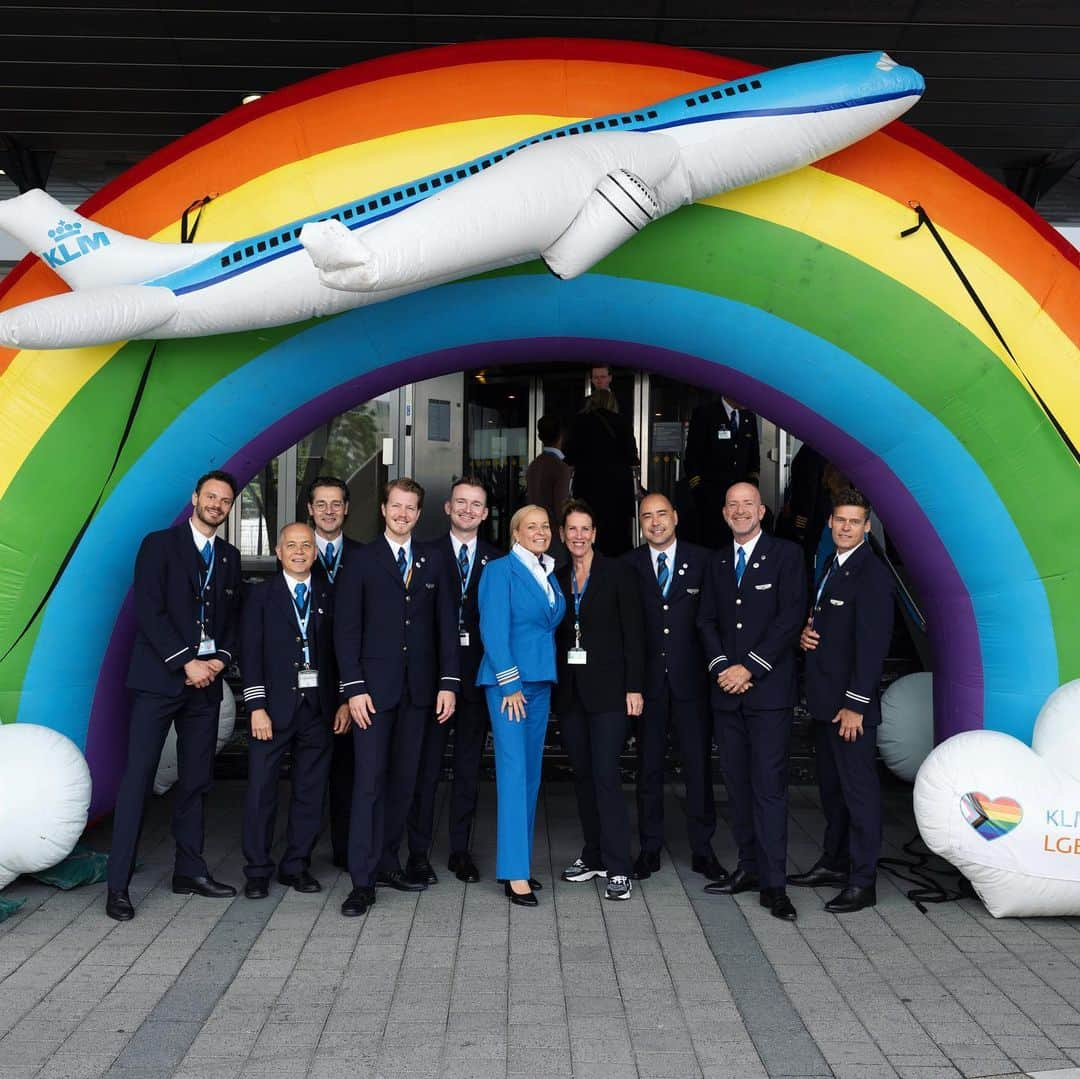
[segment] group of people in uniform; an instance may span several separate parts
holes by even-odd
[[[473,476],[456,480],[444,505],[449,532],[432,543],[414,539],[425,490],[409,477],[388,482],[381,503],[384,533],[363,546],[344,536],[349,487],[336,477],[319,477],[309,489],[309,523],[289,524],[276,539],[280,571],[241,592],[239,551],[216,534],[238,491],[230,474],[215,470],[198,479],[189,520],[144,538],[133,571],[136,637],[128,678],[132,701],[127,760],[116,803],[105,913],[120,921],[135,916],[129,890],[146,802],[168,728],[177,728],[179,776],[173,802],[174,893],[234,897],[237,889],[214,878],[204,856],[204,803],[211,784],[223,672],[238,661],[251,731],[242,835],[246,897],[265,898],[274,879],[303,893],[322,890],[310,867],[328,792],[332,858],[353,880],[341,913],[360,917],[374,905],[379,887],[415,892],[439,883],[432,861],[437,788],[452,727],[454,776],[447,804],[451,872],[466,883],[481,879],[470,845],[482,755],[489,727],[494,741],[498,804],[496,874],[512,904],[535,907],[542,884],[533,874],[532,845],[545,733],[553,711],[572,769],[584,845],[562,880],[605,880],[605,898],[625,902],[637,881],[661,870],[664,839],[664,764],[670,732],[681,760],[691,864],[711,894],[758,890],[761,903],[780,919],[797,918],[786,885],[839,887],[825,908],[839,914],[872,905],[882,826],[873,730],[879,721],[878,688],[893,626],[893,580],[868,543],[870,506],[853,488],[837,493],[829,521],[836,550],[820,583],[810,590],[800,548],[761,530],[765,509],[754,483],[733,483],[719,510],[732,538],[716,551],[678,538],[678,513],[664,495],[647,493],[637,506],[643,545],[615,558],[597,550],[597,520],[587,502],[571,496],[553,521],[547,509],[530,503],[514,514],[508,555],[479,538],[488,510],[486,489]],[[813,717],[826,830],[821,858],[807,873],[787,874],[787,768],[800,653],[804,655],[806,698]],[[711,762],[713,741],[720,745],[738,865],[726,871],[712,849],[717,822]],[[635,858],[619,763],[630,732],[637,733],[637,854]],[[283,851],[273,853],[280,775],[285,754],[291,754],[291,792]],[[550,551],[556,532],[567,561],[557,568]]]

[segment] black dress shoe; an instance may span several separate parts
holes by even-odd
[[[522,894],[515,892],[511,886],[510,881],[505,881],[504,886],[505,894],[512,904],[520,906],[530,907],[534,907],[538,906],[538,899],[532,891]]]
[[[208,876],[192,877],[174,874],[172,881],[172,891],[176,894],[189,895],[194,894],[209,898],[231,898],[237,895],[236,887],[219,882]]]
[[[308,870],[304,869],[295,874],[290,874],[279,872],[278,879],[280,883],[301,893],[310,894],[321,892],[321,885],[317,879],[313,877]]]
[[[404,892],[416,892],[426,890],[426,883],[410,880],[399,868],[389,871],[379,871],[376,875],[376,886],[390,887],[396,890]]]
[[[825,904],[824,910],[836,914],[851,913],[869,907],[876,906],[876,890],[874,885],[860,887],[856,886],[847,886],[836,896]]]
[[[245,882],[244,893],[245,897],[249,899],[260,899],[268,897],[269,893],[269,878],[263,877],[257,878],[250,878]]]
[[[759,879],[757,874],[738,868],[724,880],[712,882],[706,885],[704,890],[710,894],[733,895],[757,889],[759,885]]]
[[[655,872],[659,871],[661,863],[660,853],[656,851],[648,851],[642,850],[633,865],[632,874],[635,880],[646,880]]]
[[[772,916],[781,920],[794,922],[797,917],[796,909],[791,901],[784,891],[776,888],[762,890],[759,899],[760,905],[768,909]]]
[[[105,912],[111,919],[119,921],[127,921],[133,919],[135,912],[129,897],[127,890],[116,890],[108,889],[105,907]]]
[[[406,864],[405,875],[409,881],[426,886],[438,884],[438,878],[427,856],[410,856]]]
[[[531,888],[535,891],[542,890],[544,886],[539,880],[530,877],[528,882]]]
[[[459,851],[451,854],[448,860],[448,869],[454,873],[459,881],[466,883],[474,883],[480,880],[479,871],[468,851]]]
[[[376,902],[376,893],[374,888],[363,886],[358,886],[353,888],[346,900],[342,903],[341,910],[342,915],[348,917],[358,917],[364,915]]]
[[[729,874],[713,854],[707,855],[693,855],[691,863],[692,872],[698,873],[715,882],[723,882],[729,879]]]
[[[848,878],[847,872],[832,869],[820,863],[803,873],[787,875],[787,884],[803,887],[815,887],[827,885],[846,885]]]

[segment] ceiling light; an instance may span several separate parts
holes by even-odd
[[[246,95],[242,99],[242,104],[248,104],[258,100],[263,96],[260,92]]]

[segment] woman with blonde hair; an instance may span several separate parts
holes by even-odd
[[[535,815],[552,687],[556,680],[554,632],[567,611],[561,590],[550,579],[555,563],[547,552],[553,534],[546,509],[528,504],[513,514],[510,529],[513,546],[509,555],[489,563],[479,585],[480,629],[484,652],[476,683],[485,689],[495,748],[497,795],[497,877],[505,881],[506,897],[516,905],[537,906],[531,869]]]

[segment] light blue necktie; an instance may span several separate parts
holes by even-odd
[[[469,555],[467,545],[463,543],[460,547],[458,561],[463,593],[467,583],[469,574]]]
[[[325,555],[325,559],[326,563],[329,567],[333,566],[335,555],[335,549],[333,541],[326,544]]]
[[[662,595],[666,596],[670,577],[670,572],[666,563],[667,562],[666,553],[662,552],[657,555],[657,580]]]
[[[403,579],[406,577],[408,566],[408,562],[403,548],[399,548],[397,559],[397,565],[400,573]]]
[[[303,583],[297,583],[294,588],[295,600],[298,610],[302,613],[306,603],[307,585]]]
[[[737,558],[735,568],[735,573],[737,584],[741,586],[741,582],[746,568],[746,560],[744,548],[740,546],[737,549]]]
[[[213,550],[213,540],[208,540],[202,549],[201,554],[204,564],[208,567],[211,561]]]

